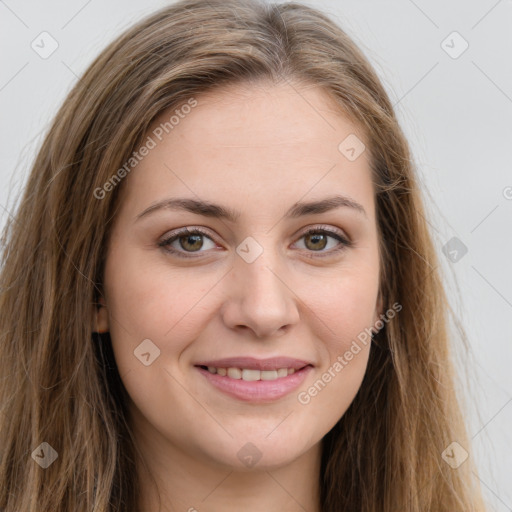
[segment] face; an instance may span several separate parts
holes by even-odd
[[[110,331],[119,373],[131,399],[130,409],[136,435],[157,447],[160,454],[173,453],[210,464],[240,469],[280,467],[319,447],[321,440],[346,411],[358,391],[367,367],[370,344],[359,343],[359,351],[353,348],[359,334],[372,327],[381,312],[378,299],[379,269],[378,237],[368,153],[355,146],[353,137],[338,147],[352,133],[365,142],[364,135],[338,112],[321,89],[262,83],[232,86],[199,96],[193,109],[184,109],[168,134],[157,127],[174,113],[164,112],[147,134],[156,142],[127,177],[108,250],[104,284],[106,308],[100,309],[99,326]]]

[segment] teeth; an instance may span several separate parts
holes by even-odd
[[[228,377],[229,377],[233,379],[241,379],[242,377],[242,372],[240,369],[236,368],[228,368],[227,373]]]
[[[238,380],[251,381],[265,380],[268,381],[273,380],[291,375],[297,371],[293,368],[281,368],[277,370],[266,370],[242,369],[233,367],[227,368],[219,368],[208,366],[208,371],[213,374],[217,374],[221,376],[226,376],[230,378]]]
[[[259,370],[247,369],[243,369],[241,373],[242,373],[242,379],[246,381],[255,381],[260,380],[261,376],[261,371]]]

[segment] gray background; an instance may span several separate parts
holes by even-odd
[[[327,12],[354,38],[375,67],[391,97],[403,128],[410,142],[429,209],[429,220],[442,262],[450,299],[468,332],[472,361],[458,363],[467,373],[472,396],[468,402],[469,430],[473,445],[469,455],[477,461],[484,493],[492,511],[512,511],[512,490],[508,484],[512,471],[512,271],[512,125],[512,0],[456,1],[396,0],[383,2],[355,0],[315,0],[308,3]],[[0,138],[2,145],[0,168],[0,226],[4,225],[17,193],[26,180],[30,164],[43,134],[62,100],[92,59],[121,31],[148,13],[169,3],[155,0],[48,0],[44,2],[0,0],[0,40],[2,47],[0,73]],[[59,46],[51,56],[43,60],[30,46],[44,30],[51,34]],[[443,246],[454,237],[458,246],[448,245],[452,255],[443,253]],[[466,40],[468,49],[458,55]],[[451,35],[456,30],[464,40]],[[461,243],[468,249],[462,256]]]

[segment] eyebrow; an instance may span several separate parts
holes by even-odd
[[[136,221],[150,214],[162,209],[179,210],[184,210],[189,212],[207,217],[223,219],[235,223],[239,217],[241,212],[219,205],[210,202],[188,198],[170,198],[158,202],[148,207],[136,217]],[[308,202],[297,202],[288,210],[284,216],[286,218],[296,218],[307,215],[315,214],[319,214],[342,207],[350,208],[368,219],[367,214],[363,206],[348,197],[340,195],[336,195],[320,200]]]

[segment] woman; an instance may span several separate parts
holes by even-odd
[[[447,333],[446,300],[407,143],[383,87],[365,57],[344,32],[320,12],[297,3],[270,5],[249,1],[184,0],[138,23],[101,53],[66,99],[40,150],[14,220],[6,227],[1,281],[2,387],[0,507],[3,511],[307,510],[312,511],[484,511],[474,474],[464,423],[456,397]]]

